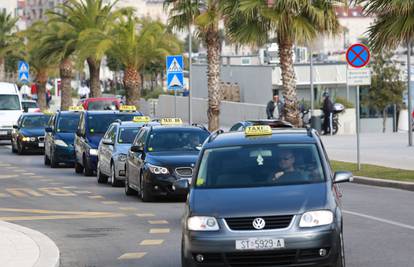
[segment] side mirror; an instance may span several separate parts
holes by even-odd
[[[114,144],[111,139],[107,138],[106,138],[102,140],[102,143],[106,145],[114,145]]]
[[[139,153],[143,153],[143,148],[140,146],[132,146],[131,149],[132,152]]]
[[[190,184],[188,179],[180,179],[176,181],[175,181],[172,186],[173,190],[179,192],[188,191]]]
[[[28,113],[29,108],[27,107],[23,107],[23,111],[24,113]]]
[[[18,125],[13,125],[13,129],[19,129]]]
[[[336,184],[338,183],[351,182],[353,181],[353,174],[351,172],[339,171],[340,172],[335,172],[334,177],[333,183]]]
[[[46,127],[45,130],[45,132],[50,133],[54,132],[53,131],[52,127]]]
[[[76,135],[80,137],[84,136],[83,135],[82,133],[79,129],[76,131]]]

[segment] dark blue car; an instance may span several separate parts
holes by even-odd
[[[80,116],[80,112],[68,111],[58,111],[52,118],[49,123],[45,130],[46,131],[45,138],[45,147],[44,164],[49,165],[53,168],[58,167],[60,163],[71,165],[75,163],[74,141],[76,130],[77,130]]]
[[[12,143],[12,152],[15,153],[23,154],[26,152],[44,152],[44,139],[45,129],[50,119],[51,115],[40,113],[28,113],[20,116],[16,125],[13,126],[12,137],[11,139]]]
[[[110,125],[116,120],[127,121],[132,121],[135,116],[142,116],[142,113],[134,111],[135,112],[107,111],[83,111],[81,114],[75,138],[75,169],[76,173],[84,173],[85,176],[92,176],[97,169],[98,149],[99,143]]]

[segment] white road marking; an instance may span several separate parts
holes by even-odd
[[[390,220],[384,219],[377,217],[364,214],[361,213],[344,210],[342,211],[345,212],[343,213],[352,215],[357,216],[368,219],[374,220],[380,222],[385,223],[407,229],[414,230],[414,226],[405,224]]]

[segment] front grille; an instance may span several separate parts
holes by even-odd
[[[281,250],[279,251],[274,251],[252,252],[244,252],[230,253],[226,253],[225,256],[229,265],[233,267],[244,266],[269,266],[286,265],[295,263],[297,251],[295,250]]]
[[[44,142],[45,139],[44,136],[39,136],[38,139],[39,142]]]
[[[184,177],[191,177],[192,175],[193,169],[190,167],[179,167],[181,168],[176,168],[175,171],[177,174],[178,175]]]
[[[265,226],[262,230],[280,229],[288,227],[293,217],[293,215],[282,215],[280,216],[272,216],[260,217],[261,218],[265,220]],[[242,217],[243,218],[226,218],[225,220],[227,224],[231,230],[237,230],[241,231],[246,230],[258,230],[253,227],[253,220],[259,217]]]

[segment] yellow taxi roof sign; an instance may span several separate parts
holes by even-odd
[[[250,126],[246,127],[245,131],[245,135],[248,136],[263,136],[270,135],[272,134],[272,130],[270,126],[266,125],[258,125],[254,126]]]
[[[43,114],[47,115],[51,115],[54,113],[50,110],[45,110],[44,109]]]
[[[136,116],[133,118],[133,122],[140,123],[145,123],[150,122],[150,118],[147,116]]]
[[[120,111],[127,111],[132,112],[137,110],[136,107],[137,106],[129,105],[121,105],[119,108]]]
[[[160,124],[163,125],[182,125],[183,123],[182,119],[180,118],[163,118],[160,120]]]
[[[69,109],[69,111],[83,111],[84,110],[83,106],[70,106]]]

